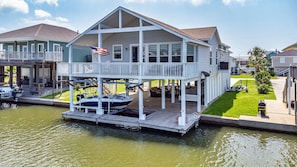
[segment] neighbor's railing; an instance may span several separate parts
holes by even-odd
[[[23,61],[31,60],[42,61],[51,61],[58,62],[63,61],[63,53],[61,52],[53,52],[35,53],[22,52],[14,51],[0,51],[0,60],[3,61],[12,61],[16,60]]]
[[[195,77],[200,76],[198,63],[116,63],[110,62],[106,63],[72,63],[70,64],[68,63],[61,62],[57,64],[57,69],[58,75],[66,76],[70,74],[77,75],[83,75],[88,74],[101,75],[102,77],[115,76],[119,76],[132,77],[141,76],[144,78],[151,78],[174,77]]]

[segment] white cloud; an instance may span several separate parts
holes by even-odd
[[[14,12],[29,13],[29,7],[27,3],[23,0],[1,0],[0,3],[0,12],[12,12],[12,11]]]
[[[43,10],[39,9],[38,10],[34,10],[34,13],[37,18],[44,18],[51,17],[51,14]]]
[[[245,2],[245,0],[222,0],[223,4],[226,5],[231,5],[233,3],[237,3],[243,6],[244,6]]]
[[[2,27],[0,27],[0,33],[7,31],[6,30],[6,28]]]
[[[63,17],[56,17],[56,21],[63,22],[68,22],[68,19]]]
[[[50,5],[58,6],[58,0],[36,0],[35,2],[40,4],[43,3],[48,3],[46,4]]]
[[[72,26],[68,23],[68,19],[66,18],[60,17],[58,17],[53,19],[49,18],[41,18],[37,19],[29,18],[23,18],[22,21],[23,22],[22,25],[26,26],[30,26],[42,23],[53,25],[64,27],[66,27],[70,29],[74,30],[73,26]]]
[[[191,0],[191,3],[196,6],[198,6],[209,2],[209,0]]]
[[[142,3],[153,2],[157,2],[157,0],[125,0],[126,3]]]

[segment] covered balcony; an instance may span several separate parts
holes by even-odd
[[[14,51],[0,51],[0,61],[8,61],[6,62],[14,61],[32,61],[51,62],[59,62],[63,61],[63,53],[61,52],[49,52],[37,53],[33,53]]]
[[[200,76],[200,73],[198,63],[148,63],[106,63],[67,63],[61,62],[57,64],[57,71],[59,76],[68,76],[70,73],[72,76],[83,77],[87,77],[94,76],[98,75],[103,78],[131,78],[152,79],[187,79],[196,77]]]

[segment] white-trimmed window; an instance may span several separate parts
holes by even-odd
[[[57,53],[61,52],[61,49],[60,44],[55,44],[57,43],[53,44],[53,52]]]
[[[13,52],[14,50],[13,45],[8,45],[7,48],[8,53],[9,52]]]
[[[209,58],[210,62],[209,62],[211,66],[212,64],[212,48],[210,46],[210,60]]]
[[[172,62],[181,62],[181,44],[179,43],[175,44],[172,44]]]
[[[44,43],[38,43],[38,53],[43,53],[44,51]]]
[[[293,63],[297,63],[297,57],[295,57],[297,56],[293,57]]]
[[[192,45],[188,44],[187,47],[187,62],[194,62],[194,45]]]
[[[118,45],[113,45],[113,60],[120,61],[122,60],[123,52],[123,46],[120,44],[116,44]]]
[[[155,44],[150,44],[152,45],[148,45],[149,62],[157,62],[157,45]]]
[[[167,62],[169,61],[168,57],[169,59],[168,55],[169,57],[169,44],[160,44],[160,62]]]
[[[285,57],[280,57],[280,63],[285,63]]]
[[[216,66],[218,63],[218,50],[216,50]]]
[[[33,42],[31,45],[31,53],[35,53],[35,44]]]

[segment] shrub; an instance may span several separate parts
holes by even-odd
[[[269,72],[267,71],[263,71],[265,70],[258,72],[257,72],[255,76],[255,78],[257,85],[265,84],[270,85],[271,85],[270,78],[271,80],[271,76]]]
[[[266,84],[262,84],[258,85],[258,86],[257,90],[258,88],[258,93],[261,94],[267,94],[269,91],[269,86]]]
[[[272,77],[274,77],[276,75],[273,69],[270,69],[269,72]]]

